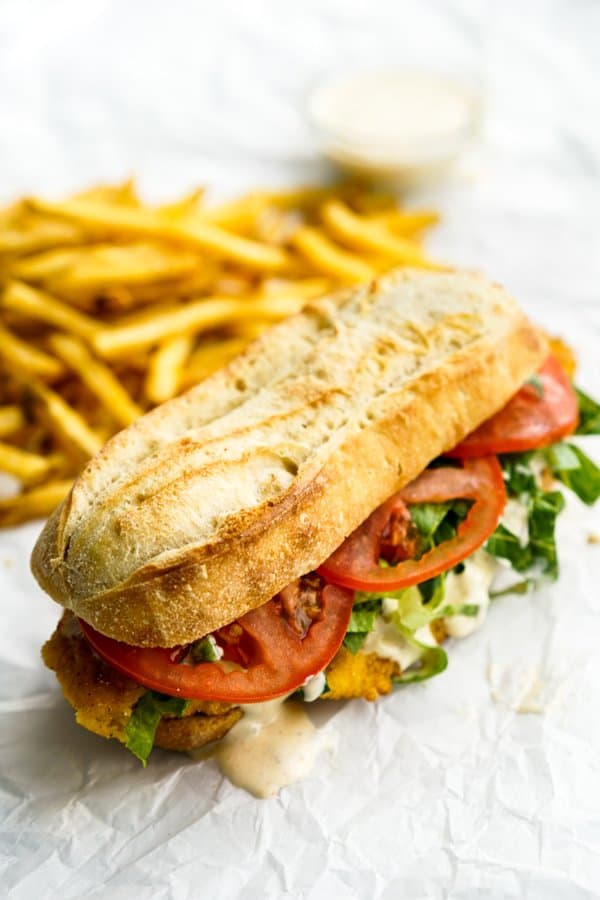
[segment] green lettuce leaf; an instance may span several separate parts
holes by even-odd
[[[568,443],[559,443],[550,446],[544,451],[544,456],[553,475],[576,494],[586,505],[593,505],[600,497],[600,468],[575,445]]]
[[[579,408],[579,421],[576,434],[583,435],[596,435],[600,434],[600,405],[581,390],[575,387]]]
[[[427,680],[437,675],[446,669],[448,661],[446,652],[439,646],[430,646],[418,641],[407,628],[398,629],[409,644],[421,651],[419,658],[407,669],[393,679],[397,683],[404,684]]]
[[[413,504],[410,508],[411,519],[416,526],[423,537],[432,537],[443,520],[452,507],[452,501],[437,503],[429,503]]]
[[[375,626],[375,621],[381,610],[382,603],[378,596],[369,594],[370,595],[361,595],[361,600],[357,602],[355,594],[355,602],[344,641],[344,645],[351,653],[356,654],[360,650],[368,634]]]
[[[544,492],[539,491],[531,500],[528,524],[529,528],[529,546],[531,547],[534,564],[541,563],[543,574],[553,580],[558,577],[558,560],[555,537],[555,525],[558,514],[563,510],[565,503],[563,495],[560,491]]]
[[[369,632],[365,631],[363,632],[347,632],[344,638],[343,645],[355,656],[361,649],[367,637]]]
[[[196,664],[203,662],[209,662],[218,661],[220,657],[215,648],[214,640],[208,635],[192,643],[190,650],[191,661]]]
[[[534,451],[528,452],[502,455],[500,459],[507,492],[510,497],[520,499],[536,493],[538,489],[536,478],[530,464],[535,455]]]
[[[561,493],[557,491],[546,492],[539,488],[531,463],[537,455],[533,452],[501,456],[501,462],[508,495],[517,499],[528,506],[528,523],[529,539],[526,545],[501,522],[485,545],[486,551],[497,558],[506,559],[517,572],[524,573],[531,571],[531,580],[535,582],[541,575],[554,580],[558,575],[558,561],[555,538],[555,526],[557,516],[564,507],[564,499]]]
[[[421,538],[421,554],[455,536],[457,527],[466,516],[472,502],[458,499],[440,503],[428,503],[414,504],[409,506],[411,518],[418,530]]]
[[[533,554],[530,545],[523,546],[519,538],[501,523],[497,527],[495,531],[488,540],[485,547],[486,551],[495,557],[507,560],[515,570],[520,573],[524,572],[533,565]]]
[[[171,697],[152,691],[148,691],[138,701],[128,722],[125,730],[126,738],[125,745],[145,766],[153,747],[156,730],[162,716],[167,714],[179,717],[186,711],[189,701],[184,699]]]

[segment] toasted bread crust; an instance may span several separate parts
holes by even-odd
[[[449,449],[503,405],[546,356],[546,343],[503,290],[475,275],[404,272],[318,302],[270,331],[231,365],[179,398],[152,412],[115,437],[84,471],[71,495],[50,519],[33,552],[34,575],[50,595],[105,634],[134,645],[169,646],[194,640],[265,602],[296,577],[318,566],[377,505],[421,472],[431,459]]]

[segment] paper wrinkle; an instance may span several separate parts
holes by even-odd
[[[34,584],[27,561],[41,524],[0,532],[0,885],[11,900],[35,897],[185,900],[203,895],[232,898],[381,898],[589,900],[598,896],[600,881],[600,685],[597,660],[600,629],[600,551],[586,539],[600,532],[600,513],[571,500],[559,525],[562,579],[531,596],[508,596],[493,603],[482,631],[448,645],[450,668],[428,684],[406,686],[376,704],[311,704],[309,713],[329,723],[340,735],[336,757],[322,755],[311,777],[269,801],[258,801],[224,781],[212,760],[196,765],[184,756],[156,751],[145,770],[116,743],[81,730],[38,654],[61,612]],[[325,175],[302,114],[304,92],[321,73],[360,64],[405,62],[471,69],[489,86],[483,144],[447,183],[424,189],[413,201],[440,208],[444,218],[427,243],[436,257],[482,270],[507,286],[539,324],[570,341],[579,353],[581,386],[599,397],[600,272],[597,85],[600,81],[595,10],[561,1],[531,10],[522,4],[468,6],[440,0],[349,4],[339,0],[290,6],[282,20],[274,3],[177,4],[166,12],[156,4],[64,0],[58,4],[4,4],[0,17],[1,94],[0,196],[38,191],[49,196],[137,172],[149,197],[159,200],[203,181],[222,196],[258,186],[307,182]],[[527,672],[543,683],[539,713],[517,713]],[[600,463],[600,437],[580,443]],[[493,700],[487,673],[493,668],[502,702]]]

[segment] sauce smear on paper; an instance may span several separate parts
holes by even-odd
[[[312,769],[321,749],[331,748],[332,733],[317,731],[304,710],[302,704],[280,698],[267,702],[243,706],[244,717],[217,745],[211,755],[215,758],[222,773],[232,782],[257,797],[265,798],[275,796],[281,788],[306,777]]]

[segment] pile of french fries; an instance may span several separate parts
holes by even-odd
[[[9,495],[0,498],[0,527],[48,515],[68,491],[76,474],[112,435],[151,408],[199,382],[228,361],[271,324],[299,310],[308,301],[342,285],[364,281],[397,266],[439,268],[422,250],[423,233],[439,219],[433,210],[402,210],[391,196],[347,184],[279,192],[256,192],[218,206],[208,206],[200,189],[175,202],[153,207],[141,203],[132,182],[97,187],[57,203],[31,196],[0,210],[0,471],[11,476]]]

